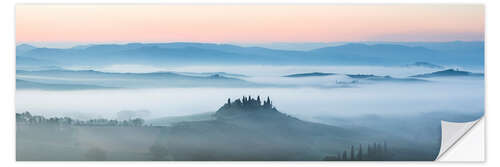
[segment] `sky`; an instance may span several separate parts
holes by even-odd
[[[186,5],[130,5],[16,5],[16,43],[116,43],[139,42],[200,42],[223,43],[261,43],[284,42],[329,42],[378,41],[430,41],[434,42],[449,41],[484,41],[484,5],[461,5],[439,4],[427,5],[418,4],[400,5]]]

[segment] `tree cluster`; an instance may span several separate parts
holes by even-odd
[[[354,145],[351,145],[350,148],[345,150],[341,153],[340,152],[335,156],[327,156],[322,160],[333,161],[375,161],[388,160],[392,157],[392,153],[388,150],[386,142],[384,140],[383,144],[378,143],[368,144],[367,147],[366,151],[364,151],[362,145],[360,144],[356,151]]]
[[[260,96],[258,96],[255,99],[250,96],[246,97],[247,96],[243,96],[241,99],[237,99],[232,102],[231,103],[231,99],[229,97],[226,104],[224,104],[223,108],[233,108],[252,109],[270,109],[275,108],[272,106],[272,102],[268,96],[267,99],[268,100],[261,101]]]
[[[84,121],[70,118],[68,117],[54,117],[46,118],[42,116],[37,115],[33,115],[28,112],[22,113],[16,113],[16,124],[33,125],[58,125],[62,126],[66,125],[83,126],[117,126],[138,127],[144,125],[144,119],[138,118],[128,120],[124,120],[120,121],[121,120],[98,119],[92,119]]]
[[[266,100],[262,101],[261,100],[260,96],[257,96],[257,98],[253,98],[250,96],[244,96],[240,99],[237,99],[233,101],[232,102],[230,98],[229,97],[226,103],[215,113],[218,115],[220,115],[233,114],[241,112],[265,111],[277,111],[275,107],[273,107],[272,102],[268,96]]]

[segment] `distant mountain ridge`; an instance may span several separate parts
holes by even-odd
[[[360,43],[369,45],[380,44],[391,44],[407,46],[418,46],[427,48],[435,50],[442,50],[451,51],[463,54],[469,52],[474,52],[484,50],[484,41],[458,41],[436,42],[388,42],[370,41],[358,42]],[[260,44],[252,43],[237,43],[237,45],[244,46],[262,47],[271,49],[288,50],[299,50],[304,51],[316,49],[333,46],[337,46],[347,44],[353,42],[274,42],[272,43],[258,43]]]
[[[29,51],[38,48],[36,47],[31,45],[25,44],[19,44],[21,45],[17,45],[16,48],[16,53],[21,53]]]
[[[193,65],[222,64],[263,64],[286,65],[398,65],[421,61],[443,64],[466,65],[484,65],[484,53],[476,49],[471,51],[464,55],[458,52],[443,50],[434,50],[419,46],[408,46],[393,44],[375,44],[371,45],[354,43],[305,51],[297,51],[270,49],[258,47],[242,47],[234,45],[224,44],[198,43],[180,43],[151,43],[107,44],[91,45],[84,47],[76,47],[67,49],[45,48],[37,48],[25,49],[27,45],[19,45],[17,50],[25,50],[17,53],[17,59],[19,64],[24,64],[24,59],[29,58],[44,60],[40,65],[51,65],[58,63],[65,65],[84,65],[135,64],[170,65]]]

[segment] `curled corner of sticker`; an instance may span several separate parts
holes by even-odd
[[[467,122],[455,122],[441,121],[441,146],[440,151],[436,159],[437,160],[438,160],[456,143],[465,135],[470,131],[473,126],[483,118],[479,118],[479,119],[473,121]]]

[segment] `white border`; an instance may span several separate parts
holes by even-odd
[[[441,154],[438,157],[437,161],[448,162],[458,162],[462,161],[469,162],[480,162],[485,160],[484,153],[485,153],[484,148],[484,119],[481,119],[474,121],[473,126],[462,136],[460,138],[456,143],[453,143],[453,146],[448,149],[445,153]]]
[[[484,131],[474,129],[484,129],[484,127],[476,124],[481,121],[481,125],[484,125],[484,122],[482,118],[473,121],[467,122],[457,122],[441,121],[441,146],[440,151],[435,161],[450,161],[454,162],[469,161],[479,162],[480,161],[484,161],[484,139],[482,140],[480,139],[484,138]],[[472,145],[464,145],[468,143],[460,142],[463,140],[470,139],[471,133],[475,133],[476,137],[480,140],[476,140]],[[462,148],[470,148],[464,152],[459,153],[455,150],[465,150]],[[468,156],[454,156],[456,155],[470,155]],[[479,136],[478,133],[482,133]]]
[[[100,162],[15,162],[15,126],[14,117],[15,65],[14,61],[15,57],[15,29],[14,25],[15,17],[15,13],[14,8],[16,3],[127,3],[199,3],[203,4],[210,3],[265,3],[276,4],[287,3],[298,4],[302,3],[309,4],[313,3],[368,4],[405,3],[454,3],[485,4],[486,16],[486,70],[486,117],[488,121],[486,121],[487,130],[500,126],[499,114],[500,110],[498,100],[500,96],[498,95],[500,82],[498,78],[499,74],[500,63],[499,58],[500,54],[499,49],[500,41],[499,36],[500,26],[500,10],[499,1],[491,0],[385,0],[281,0],[166,0],[162,1],[156,0],[49,0],[2,0],[0,6],[1,28],[0,35],[0,46],[1,50],[0,59],[1,86],[0,93],[0,116],[1,120],[0,155],[2,166],[48,166],[52,167],[83,166],[122,166],[175,166],[232,166],[236,165],[241,166],[291,166],[355,166],[359,167],[370,166],[415,166],[475,166],[479,165],[486,166],[500,166],[500,160],[497,156],[500,149],[498,142],[492,141],[500,141],[500,134],[494,130],[487,134],[486,144],[486,163],[453,163],[431,162]]]

